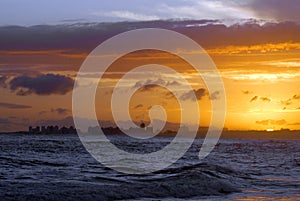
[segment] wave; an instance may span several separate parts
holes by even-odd
[[[0,156],[1,163],[5,164],[8,166],[20,166],[18,165],[25,166],[49,166],[60,167],[64,167],[68,166],[68,164],[55,162],[48,161],[44,160],[36,159],[25,159],[10,157]]]
[[[115,175],[111,178],[106,176],[100,175],[90,178],[86,181],[68,181],[67,183],[59,182],[54,184],[50,182],[46,183],[38,183],[31,181],[30,185],[30,190],[28,193],[22,186],[23,190],[22,192],[14,191],[14,198],[26,199],[26,197],[31,196],[29,200],[38,200],[48,198],[51,200],[60,200],[61,197],[67,198],[71,200],[116,200],[144,198],[160,199],[165,198],[189,198],[197,196],[222,195],[240,191],[235,184],[229,182],[228,177],[232,177],[232,179],[241,175],[240,173],[228,168],[216,165],[202,163],[178,168],[170,168],[146,175],[128,175],[120,174],[117,178]],[[19,184],[21,187],[23,180],[10,185],[6,183],[5,188],[18,189]]]

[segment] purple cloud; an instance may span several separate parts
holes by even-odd
[[[74,80],[68,77],[61,75],[55,74],[43,74],[35,77],[23,76],[16,77],[10,81],[9,86],[10,84],[10,89],[18,95],[25,96],[34,93],[38,95],[45,95],[56,94],[63,95],[67,93],[73,89],[74,81]]]
[[[8,78],[7,76],[1,76],[0,79],[0,87],[6,88],[7,86],[6,82]]]
[[[216,100],[220,98],[220,92],[218,91],[213,92],[210,96],[211,101],[212,100]]]
[[[70,110],[69,109],[61,108],[57,108],[55,109],[51,109],[51,112],[55,112],[61,115],[63,115],[67,114]]]
[[[194,96],[196,96],[196,98],[197,100],[201,100],[205,95],[207,95],[206,89],[204,88],[199,88],[199,89],[191,91],[188,92],[183,94],[180,98],[183,100],[191,100],[196,101],[194,98]],[[193,95],[194,93],[195,95]]]
[[[32,106],[18,104],[14,104],[10,103],[0,102],[0,107],[4,108],[13,109],[25,109],[32,108]]]

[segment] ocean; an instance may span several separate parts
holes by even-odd
[[[0,134],[0,200],[116,200],[276,200],[280,199],[291,200],[300,200],[300,140],[251,140],[221,139],[209,156],[202,160],[198,160],[198,153],[202,143],[203,139],[196,139],[192,146],[182,158],[168,168],[152,173],[140,175],[131,175],[118,172],[105,167],[94,159],[84,148],[77,135],[48,135]],[[158,137],[154,140],[143,143],[140,148],[135,141],[122,136],[110,136],[110,140],[122,149],[136,149],[147,152],[155,151],[155,147],[163,147],[173,139],[166,137]]]

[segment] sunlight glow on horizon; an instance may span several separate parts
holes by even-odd
[[[300,83],[300,43],[297,39],[297,24],[289,23],[261,25],[251,23],[242,25],[227,26],[214,24],[190,27],[180,21],[177,29],[203,46],[217,66],[225,85],[227,101],[227,113],[225,127],[230,129],[249,130],[262,130],[287,128],[293,130],[300,129],[299,115],[300,111],[300,95],[299,91]],[[103,41],[107,36],[113,36],[117,33],[110,33],[110,29],[106,30],[99,38],[88,32],[87,36],[81,31],[79,35],[75,30],[97,30],[102,33],[97,25],[95,29],[73,27],[63,28],[55,27],[59,32],[53,31],[54,37],[63,37],[58,40],[47,43],[47,37],[37,34],[46,45],[42,45],[31,36],[24,36],[24,44],[14,43],[13,37],[6,48],[0,49],[0,81],[1,91],[4,95],[2,100],[0,122],[7,122],[11,124],[11,128],[0,125],[2,129],[14,129],[13,126],[20,127],[42,121],[56,122],[72,116],[71,105],[72,85],[65,91],[61,91],[61,87],[53,90],[51,85],[39,88],[40,83],[46,83],[42,75],[50,74],[52,78],[58,76],[64,81],[70,78],[74,80],[80,66],[94,46],[86,43]],[[211,113],[210,97],[202,80],[198,78],[198,73],[192,70],[182,61],[177,60],[172,56],[162,52],[148,51],[126,55],[122,60],[118,61],[113,68],[106,72],[99,90],[98,99],[106,99],[112,93],[114,83],[127,72],[131,67],[147,63],[156,63],[171,67],[181,73],[186,80],[188,80],[194,91],[200,92],[198,103],[201,108],[201,114],[200,125],[208,126]],[[153,99],[165,106],[170,118],[169,122],[176,123],[180,122],[178,106],[175,102],[167,102],[173,97],[163,90],[152,86],[152,90],[138,91],[147,94],[148,98],[144,100],[140,94],[136,94],[131,104],[131,115],[134,120],[147,119],[148,108]],[[181,83],[173,75],[156,75],[150,72],[146,72],[138,76],[145,76],[145,81],[154,84],[160,82],[166,84],[176,84],[179,88]],[[104,121],[111,121],[113,117],[109,114],[110,102],[106,101],[101,109]],[[82,75],[85,79],[84,86],[92,82],[98,82],[98,73],[90,72]],[[267,32],[277,30],[270,39],[265,35],[256,35],[249,39],[249,32],[259,30]],[[221,33],[228,33],[223,41],[218,36],[215,40],[212,34],[217,34],[219,29]],[[128,86],[138,85],[137,80],[134,76],[128,80]],[[178,48],[177,52],[196,55],[200,52],[187,51]],[[203,76],[213,78],[209,71],[203,70]],[[108,24],[118,30],[122,23]],[[229,34],[242,34],[233,41]],[[124,22],[126,26],[137,26],[133,24]],[[34,27],[43,33],[41,27]],[[170,21],[165,23],[169,25],[175,22]],[[286,27],[293,27],[285,32]],[[71,34],[66,36],[61,33]],[[22,120],[19,116],[25,117]],[[53,27],[48,27],[51,31]]]

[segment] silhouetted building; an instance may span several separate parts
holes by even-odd
[[[54,126],[53,131],[55,133],[59,133],[59,128],[56,124],[56,126]]]
[[[41,128],[38,126],[34,128],[31,126],[29,126],[28,131],[29,134],[75,134],[77,133],[75,128],[72,126],[68,127],[70,128],[65,127],[59,128],[56,124],[56,126],[49,125],[51,126],[41,126]]]
[[[41,128],[41,133],[46,133],[46,128],[47,127],[43,126]]]

